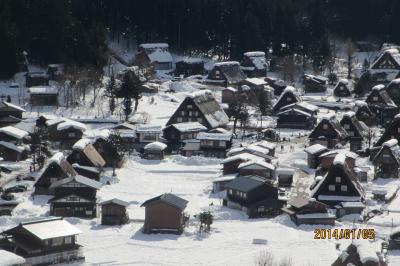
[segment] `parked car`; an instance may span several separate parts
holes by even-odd
[[[23,185],[18,185],[5,189],[5,191],[4,191],[6,194],[11,193],[19,193],[23,192],[27,190],[27,187]]]
[[[13,170],[9,168],[4,166],[0,166],[0,171],[4,172],[5,173],[11,173],[12,171]]]
[[[21,179],[25,180],[30,181],[35,181],[35,177],[31,176],[26,176]]]

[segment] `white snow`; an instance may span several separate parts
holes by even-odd
[[[239,66],[239,62],[235,61],[226,61],[224,62],[218,62],[213,65],[215,66]]]
[[[0,265],[5,266],[10,266],[21,265],[25,263],[25,259],[11,252],[6,251],[4,250],[0,250],[0,258],[1,262]]]
[[[9,149],[19,152],[23,152],[26,148],[25,146],[18,146],[12,143],[4,141],[0,141],[0,145],[1,145]]]
[[[13,104],[6,101],[1,102],[6,106],[16,109],[20,111],[24,112],[27,111],[19,106]]]
[[[197,139],[200,140],[218,140],[227,141],[231,140],[232,136],[232,134],[230,133],[211,133],[201,132],[197,135]]]
[[[346,157],[347,157],[345,153],[338,153],[335,157],[333,163],[335,165],[345,165],[346,161]]]
[[[85,124],[75,121],[67,119],[69,120],[62,122],[57,125],[57,130],[59,131],[71,128],[74,128],[79,130],[84,131],[87,129],[85,125]]]
[[[164,143],[158,142],[154,142],[150,143],[145,146],[144,145],[144,150],[159,150],[161,151],[166,149],[167,147],[168,146]]]
[[[267,82],[260,78],[246,78],[245,80],[250,83],[254,84],[255,85],[266,85],[267,83]]]
[[[383,143],[383,146],[390,147],[392,147],[398,145],[398,143],[397,139],[391,139]]]
[[[308,147],[304,149],[305,152],[309,154],[316,154],[327,149],[326,147],[320,144],[315,144],[313,145]]]
[[[255,161],[251,160],[246,162],[241,163],[238,167],[240,169],[244,168],[247,169],[264,169],[266,168],[271,170],[275,170],[275,166],[273,164],[266,162],[262,160],[259,160]]]
[[[372,248],[371,243],[370,243],[367,241],[356,240],[352,243],[357,247],[357,251],[359,255],[360,259],[360,260],[363,264],[368,262],[372,262],[379,263],[379,260],[377,256],[376,251]]]
[[[239,160],[247,161],[252,160],[257,161],[261,159],[263,159],[262,158],[253,154],[247,153],[242,153],[234,156],[230,157],[227,158],[222,161],[223,164],[234,161]]]
[[[29,135],[29,133],[25,131],[15,127],[11,126],[8,126],[0,128],[0,132],[11,136],[18,139],[22,139],[27,136]]]
[[[78,140],[73,146],[73,147],[71,148],[79,150],[83,150],[87,145],[91,144],[91,140],[86,138],[85,138]]]
[[[83,233],[77,228],[65,220],[60,219],[54,220],[49,219],[48,221],[33,223],[22,224],[22,227],[40,239],[43,240],[59,237],[75,235]]]
[[[198,122],[185,122],[181,123],[177,123],[172,125],[174,127],[179,131],[182,132],[203,131],[207,130],[207,128]]]
[[[56,87],[52,86],[33,86],[28,88],[28,92],[31,94],[58,94],[58,91]]]

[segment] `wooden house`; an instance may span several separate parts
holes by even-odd
[[[312,190],[310,196],[321,202],[329,205],[334,206],[342,202],[361,202],[365,200],[365,192],[354,173],[349,167],[346,162],[346,157],[344,153],[339,153],[335,158],[332,165],[328,171],[322,179]]]
[[[352,89],[348,80],[346,79],[340,79],[333,89],[333,94],[337,97],[350,97],[352,93]]]
[[[30,142],[30,139],[29,132],[20,129],[13,126],[8,126],[0,128],[0,140],[13,143],[18,145],[21,144],[25,143],[26,144]]]
[[[226,156],[226,152],[232,145],[232,134],[230,133],[212,133],[200,132],[197,136],[196,140],[199,140],[199,148],[202,152],[202,156],[208,157],[225,158]]]
[[[122,146],[126,148],[124,149],[129,151],[133,149],[135,145],[137,135],[136,134],[136,126],[132,124],[128,123],[123,123],[115,125],[110,129],[121,136],[122,142]]]
[[[316,169],[320,164],[320,160],[319,156],[324,153],[328,151],[328,149],[324,146],[320,144],[314,144],[304,149],[304,150],[307,154],[307,166],[312,169]]]
[[[338,121],[335,116],[327,116],[322,118],[322,119],[309,135],[310,146],[318,143],[325,146],[329,149],[334,148],[338,144],[343,144],[347,141],[348,135],[346,131]]]
[[[398,112],[398,107],[390,97],[386,90],[384,85],[380,84],[373,87],[371,93],[367,96],[366,102],[371,110],[375,115],[378,123],[383,125],[391,121]]]
[[[355,152],[362,149],[363,145],[362,146],[363,141],[367,139],[369,133],[369,129],[365,124],[364,122],[358,120],[355,113],[353,112],[348,112],[343,115],[343,116],[340,122],[342,126],[346,131],[349,137],[348,139],[350,143],[350,150]]]
[[[371,110],[368,105],[368,104],[363,101],[355,101],[355,110],[356,116],[358,120],[363,122],[368,126],[372,126],[376,123],[376,119],[375,115]]]
[[[374,166],[374,178],[398,178],[400,173],[400,148],[396,139],[392,139],[383,143],[380,149],[374,157],[372,161]]]
[[[335,149],[333,150],[327,151],[323,153],[319,156],[320,165],[322,169],[329,169],[333,164],[335,157],[339,154],[343,154],[345,157],[345,161],[350,170],[354,169],[356,165],[356,160],[359,156],[355,153],[347,150],[339,149]]]
[[[46,166],[42,171],[34,186],[35,188],[34,194],[36,194],[43,195],[41,194],[47,195],[53,193],[49,189],[52,184],[57,181],[66,178],[77,175],[77,173],[61,152],[58,152],[51,157],[48,161]]]
[[[192,139],[190,140],[186,140],[183,147],[180,150],[181,155],[186,157],[197,156],[203,156],[203,153],[201,149],[200,148],[200,140],[196,139]]]
[[[272,142],[267,142],[269,141],[261,140],[263,141],[258,141],[251,144],[251,145],[256,146],[258,146],[268,150],[268,155],[273,157],[274,155],[275,157],[276,144]],[[250,149],[249,151],[251,151]]]
[[[60,149],[71,149],[74,144],[82,138],[83,134],[87,127],[82,123],[67,119],[60,119],[58,123],[52,124],[48,128],[49,140],[52,141],[54,146]]]
[[[39,86],[48,86],[49,84],[49,76],[44,72],[29,72],[25,74],[25,87],[30,88],[28,87]]]
[[[144,146],[143,158],[151,160],[163,160],[164,158],[164,153],[167,147],[167,145],[163,143],[159,142],[153,142]]]
[[[294,103],[301,102],[301,100],[295,88],[290,86],[286,87],[278,99],[273,107],[272,113],[277,114],[279,113],[281,108],[289,105]]]
[[[263,217],[268,216],[273,216],[279,214],[281,209],[283,206],[283,202],[278,199],[278,189],[276,184],[264,178],[257,176],[239,176],[225,185],[227,190],[226,197],[224,201],[224,205],[233,209],[238,209],[246,213],[251,218]]]
[[[241,176],[256,175],[267,179],[271,179],[271,180],[275,179],[275,172],[276,168],[273,164],[263,161],[265,160],[261,160],[255,161],[252,160],[241,163],[238,167],[240,177]]]
[[[279,118],[277,118],[277,128],[303,129],[312,129],[314,128],[318,118],[309,113],[298,109],[294,107],[290,108],[286,108],[285,110],[281,110],[280,112],[275,115]]]
[[[64,74],[64,65],[62,64],[49,64],[47,68],[47,74],[49,78],[49,80],[55,80],[57,81],[61,79],[61,78]]]
[[[266,76],[267,72],[267,62],[266,57],[264,52],[257,51],[253,51],[251,52],[245,52],[243,55],[242,61],[240,62],[240,66],[243,72],[249,77],[262,77]]]
[[[239,62],[235,61],[229,61],[223,62],[215,63],[213,67],[209,73],[206,79],[207,83],[213,84],[225,87],[231,86],[236,87],[239,82],[246,78],[245,73],[241,70]]]
[[[91,141],[87,139],[81,139],[73,145],[72,149],[73,149],[71,154],[67,157],[67,161],[71,164],[77,163],[78,164],[84,166],[86,166],[102,168],[104,167],[106,162],[104,160],[91,143]]]
[[[313,198],[310,199],[305,197],[296,197],[288,202],[288,206],[281,209],[283,212],[289,215],[290,219],[298,226],[302,224],[307,224],[334,225],[335,223],[336,215],[329,211],[329,206],[321,202],[317,201]]]
[[[347,266],[351,265],[364,266],[388,266],[387,260],[384,255],[377,251],[371,242],[363,240],[353,240],[349,246],[341,252],[339,256],[330,266]]]
[[[144,233],[171,233],[182,234],[185,224],[187,218],[185,216],[184,211],[187,205],[188,201],[185,200],[173,194],[169,193],[166,193],[148,200],[143,203],[140,207],[145,207],[145,220],[143,228]]]
[[[27,159],[29,150],[28,146],[24,145],[17,145],[13,143],[4,141],[0,141],[0,157],[2,157],[4,162],[5,161],[11,161],[15,162],[20,161]]]
[[[397,79],[394,79],[387,85],[385,89],[390,97],[397,106],[400,106],[400,78],[395,78]]]
[[[238,89],[231,87],[227,87],[223,89],[222,90],[221,94],[222,92],[221,101],[222,103],[231,104],[236,102],[238,95]]]
[[[2,101],[1,103],[0,101],[0,127],[8,126],[20,122],[22,119],[23,114],[25,111],[24,109],[18,106],[13,104],[6,101]]]
[[[72,166],[74,170],[75,170],[77,174],[94,180],[99,181],[100,181],[100,177],[101,171],[100,169],[96,167],[82,166],[76,163],[75,162]]]
[[[203,125],[209,129],[217,128],[226,126],[229,122],[229,118],[224,111],[213,95],[209,90],[202,91],[196,92],[185,98],[165,125],[167,126],[178,123],[187,122],[198,122]]]
[[[30,87],[28,88],[28,92],[30,96],[30,104],[33,106],[57,106],[59,105],[58,98],[58,89],[52,86],[36,86],[34,87]]]
[[[391,250],[396,250],[400,249],[400,233],[397,229],[396,231],[392,232],[389,237],[388,245],[388,249]]]
[[[97,137],[95,141],[94,139],[93,145],[94,147],[104,160],[105,162],[105,167],[113,167],[115,164],[115,167],[120,167],[122,163],[121,159],[116,161],[114,156],[119,155],[119,152],[116,147],[111,144],[106,138],[102,137]]]
[[[388,46],[383,48],[370,66],[368,72],[371,76],[373,80],[380,81],[384,83],[387,83],[397,77],[400,71],[400,54],[398,48]]]
[[[183,122],[181,123],[172,124],[167,126],[163,129],[163,137],[167,140],[169,148],[172,150],[176,150],[182,147],[185,141],[191,139],[196,139],[199,133],[207,131],[207,128],[199,122]]]
[[[99,204],[101,207],[101,224],[104,225],[120,225],[128,223],[129,219],[129,217],[127,213],[126,208],[129,204],[129,203],[119,199],[114,198],[110,200],[104,201]]]
[[[223,169],[223,173],[224,175],[238,173],[238,168],[241,163],[251,161],[251,160],[256,161],[262,160],[263,158],[256,155],[245,152],[243,153],[237,154],[227,158],[222,161]]]
[[[281,167],[276,169],[276,178],[278,182],[279,187],[291,187],[291,186],[293,182],[293,178],[295,174],[295,170],[292,168]]]
[[[385,142],[392,139],[397,139],[395,140],[400,141],[400,115],[396,115],[392,121],[387,125],[384,132],[377,141],[374,146],[377,147],[381,146]]]
[[[136,141],[139,149],[149,143],[153,142],[160,141],[160,137],[162,133],[162,127],[157,125],[139,125],[136,129]]]
[[[96,194],[97,190],[101,188],[101,183],[96,181],[79,175],[77,175],[66,178],[53,182],[49,189],[52,190],[55,197],[49,200],[50,206],[50,215],[66,217],[74,217],[91,218],[96,217],[97,212]]]
[[[286,84],[284,80],[282,80],[272,77],[265,77],[264,79],[268,84],[268,85],[272,87],[274,91],[274,95],[277,96],[281,95],[284,90],[288,85],[289,84]]]
[[[155,70],[171,71],[173,67],[173,60],[171,55],[169,51],[169,47],[167,43],[145,43],[139,45],[138,52],[135,57],[133,64],[134,66],[145,67],[154,67]]]
[[[58,217],[51,217],[53,218],[38,219],[22,222],[18,226],[2,232],[3,240],[8,250],[22,257],[26,260],[26,265],[49,265],[59,263],[83,260],[85,259],[83,253],[82,246],[77,243],[77,235],[81,234],[81,231],[63,219]]]
[[[325,92],[327,89],[327,83],[328,79],[324,77],[320,76],[317,76],[309,74],[304,74],[303,78],[304,90],[307,92],[313,92],[311,93],[318,92]]]
[[[201,59],[185,58],[180,61],[176,62],[175,67],[174,76],[180,77],[178,76],[181,76],[186,77],[196,75],[203,75],[204,73],[204,61]]]

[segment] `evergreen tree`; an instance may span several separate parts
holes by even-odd
[[[115,101],[116,91],[116,83],[114,75],[112,75],[106,86],[105,90],[106,92],[106,96],[109,97],[109,107],[111,114],[113,114],[115,110],[116,105]]]
[[[109,145],[115,148],[116,149],[111,150],[111,156],[113,160],[113,176],[115,176],[115,169],[117,165],[123,158],[121,151],[123,150],[123,142],[122,138],[118,132],[114,131],[112,131],[109,135],[106,141]]]
[[[31,151],[33,159],[32,163],[33,169],[35,172],[36,170],[36,164],[38,167],[38,169],[42,169],[44,165],[46,158],[50,156],[50,152],[48,148],[48,142],[47,140],[48,136],[48,132],[46,128],[42,127],[35,127],[34,131],[31,135]]]

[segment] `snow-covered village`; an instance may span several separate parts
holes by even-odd
[[[0,200],[0,266],[67,265],[119,265],[312,266],[400,266],[400,38],[399,23],[400,1],[390,0],[319,1],[259,0],[215,1],[193,0],[107,1],[1,0],[0,5]]]

